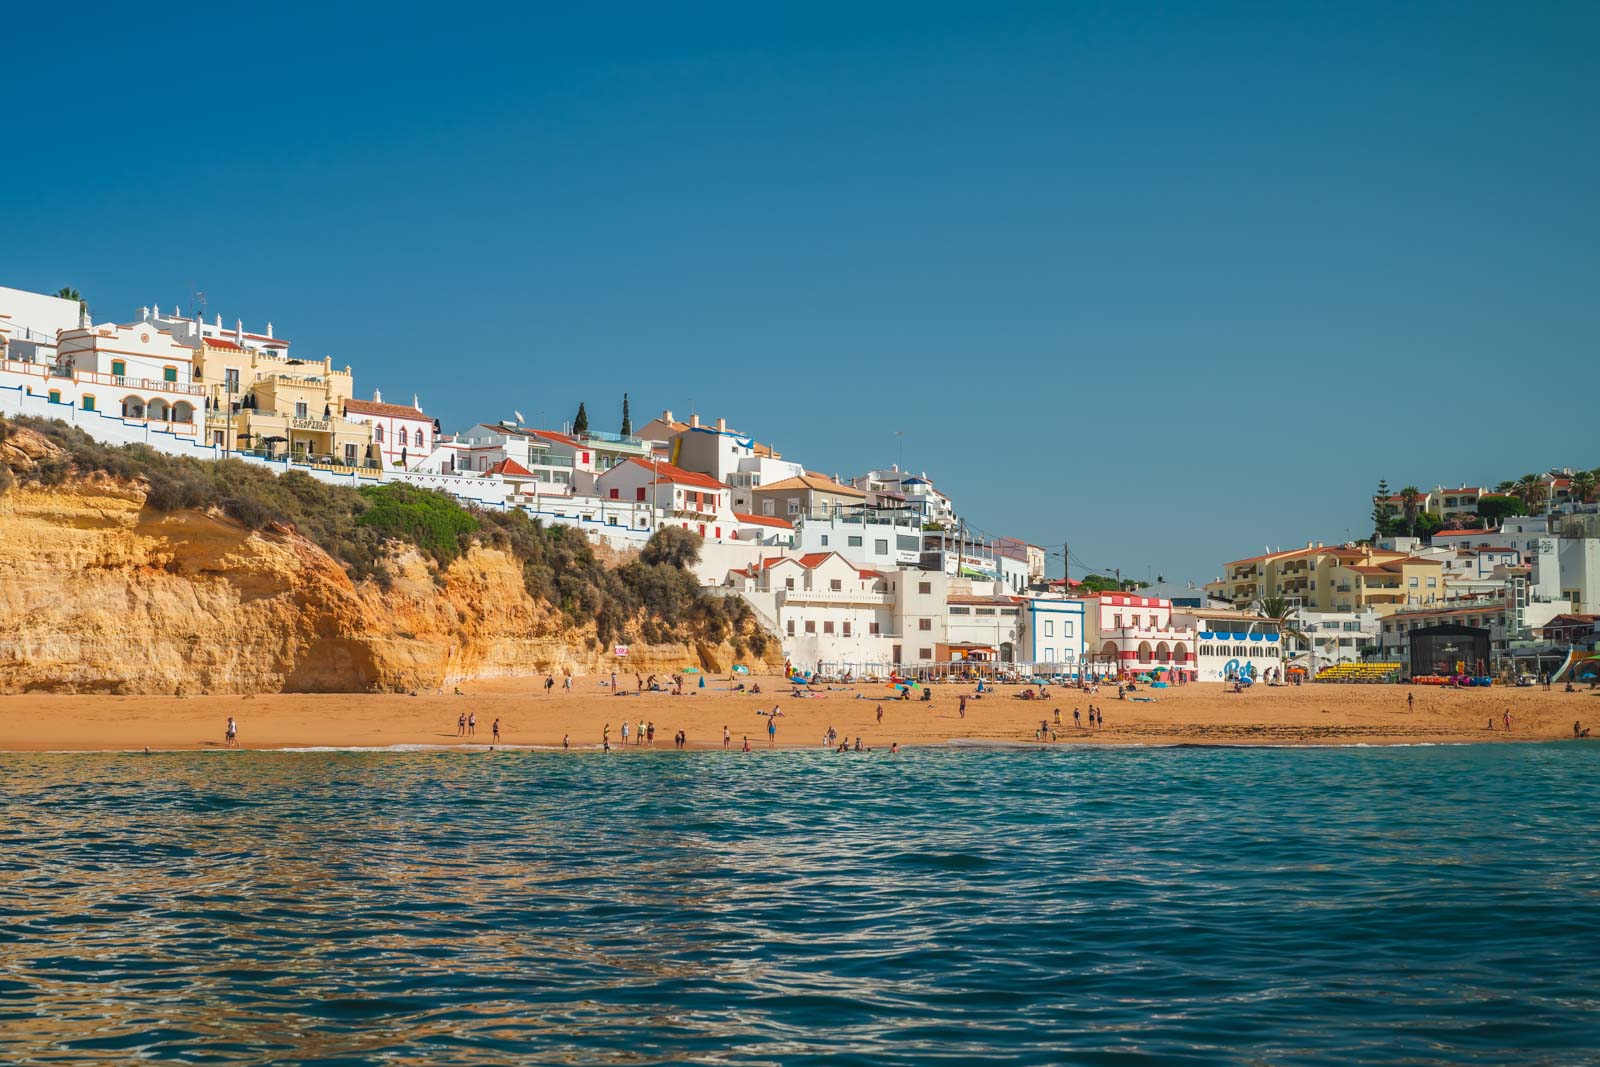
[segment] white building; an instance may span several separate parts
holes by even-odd
[[[1052,597],[1033,597],[1024,601],[1026,658],[1033,662],[1035,675],[1076,675],[1081,666],[1085,649],[1084,618],[1085,612],[1083,600]]]
[[[936,489],[925,473],[915,474],[900,470],[898,464],[886,469],[872,470],[851,480],[852,485],[867,493],[867,504],[876,507],[907,507],[915,511],[922,521],[949,527],[956,522],[957,516],[949,498]]]
[[[409,470],[430,456],[435,447],[436,423],[415,405],[409,406],[382,402],[381,393],[375,390],[371,401],[351,399],[343,401],[343,415],[346,421],[369,425],[372,434],[371,441],[385,468]]]
[[[780,636],[787,661],[803,670],[823,669],[835,674],[849,669],[858,675],[886,676],[895,660],[899,637],[895,624],[898,585],[904,578],[856,566],[840,554],[831,552],[769,558],[728,572],[724,585],[742,595]]]
[[[857,507],[831,510],[815,515],[798,515],[794,526],[796,546],[802,552],[838,551],[857,565],[879,569],[917,566],[920,562],[922,538],[919,519],[912,513],[902,510]]]
[[[87,327],[91,324],[77,301],[0,286],[0,359],[49,366],[57,362],[57,341],[59,332]]]
[[[1294,652],[1289,659],[1304,667],[1314,676],[1318,669],[1343,662],[1359,662],[1372,657],[1378,649],[1382,618],[1373,610],[1359,612],[1312,612],[1301,610],[1291,620],[1291,627],[1305,635],[1305,644],[1309,645],[1309,656],[1302,652]]]
[[[602,500],[650,504],[663,516],[662,522],[698,532],[703,537],[720,539],[731,534],[739,526],[729,505],[730,488],[707,475],[689,471],[661,461],[631,458],[599,474],[596,479],[597,494]]]
[[[1193,634],[1192,679],[1206,682],[1224,682],[1246,678],[1262,682],[1270,671],[1281,671],[1288,665],[1284,642],[1277,621],[1235,610],[1190,609],[1173,614],[1173,625],[1189,629]]]
[[[1104,592],[1084,598],[1085,624],[1090,634],[1086,651],[1094,673],[1102,675],[1130,675],[1156,670],[1178,670],[1193,680],[1197,669],[1195,644],[1197,632],[1192,622],[1186,623],[1175,617],[1171,600],[1119,592]]]

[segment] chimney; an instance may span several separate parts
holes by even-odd
[[[215,327],[220,330],[222,327],[222,325],[220,313],[215,313]]]
[[[691,428],[700,428],[700,420],[697,414],[691,415],[691,420],[690,424]]]
[[[242,345],[243,339],[242,319],[236,319],[236,326],[235,331],[236,337],[236,341]]]
[[[146,307],[141,307],[139,310],[139,321],[144,322],[149,320],[150,309]]]
[[[661,417],[661,421],[665,423],[670,423],[674,421],[672,410],[664,410]]]
[[[373,401],[375,403],[382,403],[381,392],[375,388],[374,392]]]
[[[726,432],[726,422],[725,418],[719,418],[716,421],[716,428],[719,433]]]
[[[160,319],[160,314],[159,305],[153,305],[151,317],[153,319]]]
[[[266,328],[266,335],[269,339],[273,337],[273,325],[271,321],[268,321]]]

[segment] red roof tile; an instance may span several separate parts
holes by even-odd
[[[351,399],[344,402],[344,409],[346,413],[366,414],[431,422],[431,420],[415,407]]]
[[[793,524],[787,520],[773,516],[764,516],[734,512],[734,518],[739,522],[780,528],[793,529]]]
[[[669,463],[658,461],[649,461],[636,457],[629,457],[628,462],[655,473],[657,484],[674,484],[691,486],[704,489],[725,490],[729,487],[707,475],[688,471]]]
[[[537,477],[534,473],[510,458],[505,458],[492,466],[484,473],[507,475],[518,477]]]

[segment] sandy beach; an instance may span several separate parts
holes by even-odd
[[[685,695],[632,694],[632,675],[623,678],[624,695],[612,696],[605,676],[576,678],[572,692],[544,691],[543,678],[498,679],[461,686],[461,695],[222,695],[194,696],[19,695],[0,697],[0,751],[221,749],[227,717],[238,720],[239,748],[366,747],[491,744],[494,720],[500,719],[502,746],[560,746],[567,735],[574,750],[598,747],[609,722],[613,749],[621,748],[620,723],[655,723],[655,749],[672,750],[675,731],[684,730],[690,749],[720,748],[724,724],[738,749],[747,735],[753,749],[821,747],[827,728],[874,749],[959,742],[1086,744],[1405,744],[1571,739],[1574,721],[1600,726],[1600,693],[1522,688],[1454,691],[1422,686],[1310,685],[1226,693],[1220,683],[1140,691],[1150,701],[1118,700],[1114,686],[1093,695],[1053,688],[1046,701],[1017,699],[1021,687],[1005,686],[973,700],[973,685],[936,685],[931,702],[890,700],[888,687],[875,684],[825,690],[800,698],[779,678],[760,678],[761,696],[727,691],[727,681],[708,679],[704,690],[687,684]],[[1104,729],[1073,726],[1073,710],[1094,703],[1104,713]],[[1063,718],[1053,741],[1038,742],[1040,719],[1053,723],[1057,707]],[[478,719],[474,736],[458,737],[457,718],[465,712]],[[776,740],[769,742],[765,710],[781,707]],[[966,717],[957,713],[960,694],[969,695]],[[1510,710],[1512,731],[1502,729],[1505,711]]]

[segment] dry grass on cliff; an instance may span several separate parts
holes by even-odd
[[[441,571],[479,542],[503,547],[522,563],[525,588],[532,597],[555,606],[577,627],[593,621],[600,646],[618,641],[731,643],[737,652],[764,653],[769,642],[744,601],[706,593],[691,573],[702,539],[686,530],[663,529],[637,557],[609,567],[580,532],[565,526],[545,526],[521,512],[469,511],[448,495],[396,482],[356,489],[326,484],[297,471],[276,475],[265,467],[236,460],[206,461],[168,455],[141,445],[109,446],[62,422],[28,418],[11,425],[0,419],[0,444],[14,435],[29,437],[27,452],[9,446],[4,453],[17,468],[0,461],[0,493],[13,482],[45,487],[62,484],[72,478],[99,474],[144,487],[146,507],[163,512],[185,509],[221,512],[248,529],[291,528],[323,549],[357,581],[389,582],[388,562],[396,544],[416,547]]]

